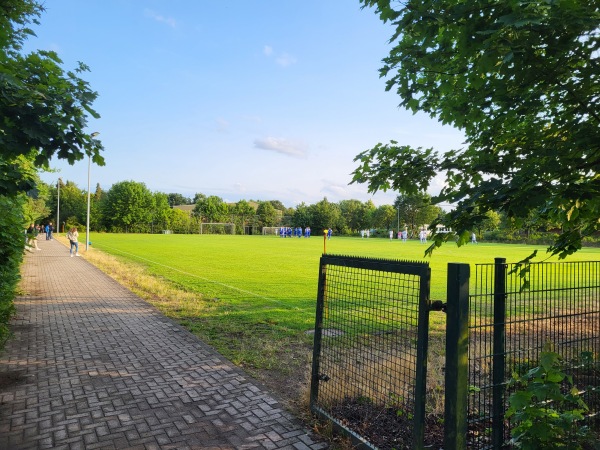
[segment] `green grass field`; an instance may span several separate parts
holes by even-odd
[[[323,251],[323,241],[321,237],[283,239],[270,236],[169,235],[105,234],[91,234],[92,247],[146,266],[153,273],[210,298],[218,298],[231,304],[248,303],[255,308],[293,310],[313,309],[316,296],[319,259]],[[469,244],[459,248],[453,244],[448,244],[436,250],[431,258],[423,257],[426,246],[416,241],[401,242],[397,240],[334,237],[326,243],[328,254],[336,254],[429,262],[432,272],[432,299],[445,297],[446,282],[445,275],[448,262],[457,262],[473,264],[493,263],[495,257],[505,257],[508,262],[516,262],[529,255],[534,249],[538,249],[538,260],[545,258],[545,247],[536,246],[480,243],[476,245]],[[584,249],[566,260],[595,260],[600,257],[600,249]]]
[[[322,237],[280,239],[272,236],[171,235],[108,234],[91,234],[92,247],[131,263],[144,266],[147,272],[184,291],[196,293],[201,308],[195,310],[188,305],[169,310],[169,314],[213,345],[222,353],[237,364],[267,368],[275,364],[282,349],[299,343],[306,344],[311,339],[304,332],[314,328],[319,262],[324,243]],[[432,258],[424,258],[425,245],[414,240],[404,243],[397,240],[334,237],[326,243],[328,254],[333,254],[421,261],[428,261],[432,271],[431,298],[445,300],[446,270],[448,262],[460,262],[472,264],[493,263],[495,257],[504,257],[509,262],[516,262],[531,254],[537,247],[542,260],[545,256],[545,248],[522,245],[488,244],[467,245],[459,248],[453,243],[436,250]],[[600,249],[584,249],[567,260],[597,260],[600,256]],[[266,349],[269,344],[275,346],[270,350]]]

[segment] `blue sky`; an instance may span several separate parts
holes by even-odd
[[[108,189],[115,182],[132,180],[145,183],[151,191],[176,192],[191,197],[197,192],[219,196],[230,203],[241,199],[280,200],[287,206],[315,203],[325,197],[334,202],[345,199],[373,200],[377,205],[393,202],[396,192],[369,194],[365,185],[349,185],[356,155],[378,143],[395,139],[401,144],[435,148],[442,151],[460,146],[463,134],[424,115],[414,115],[397,107],[401,99],[393,92],[385,92],[385,81],[378,77],[382,59],[389,53],[392,29],[381,22],[371,9],[361,9],[358,1],[338,0],[243,0],[223,1],[183,0],[46,0],[40,26],[33,28],[38,36],[30,39],[29,48],[56,50],[69,70],[82,60],[92,71],[83,76],[100,95],[94,106],[102,118],[89,121],[89,132],[99,132],[105,149],[106,167],[91,166],[91,185]],[[87,189],[87,160],[72,166],[55,160],[52,165],[61,172],[43,174],[44,181],[55,182],[59,176]]]

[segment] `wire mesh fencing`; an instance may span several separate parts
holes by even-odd
[[[410,448],[423,439],[425,381],[428,319],[427,314],[430,270],[427,264],[409,262],[324,255],[321,259],[311,390],[311,408],[315,413],[332,421],[335,427],[350,436],[358,448],[402,449]]]
[[[597,424],[600,411],[600,399],[597,391],[586,390],[585,386],[600,386],[600,368],[598,364],[600,356],[600,262],[509,264],[498,258],[494,264],[476,265],[469,298],[469,361],[468,446],[475,449],[502,448],[510,439],[510,422],[505,418],[510,392],[507,383],[513,373],[522,375],[539,364],[541,353],[546,350],[555,352],[561,356],[575,385],[583,389],[583,398],[591,409],[589,416]]]
[[[454,263],[448,264],[447,301],[441,308],[447,314],[445,331],[436,326],[429,330],[429,312],[441,303],[429,301],[430,270],[427,264],[329,255],[321,257],[311,385],[311,409],[318,415],[331,421],[335,428],[350,436],[356,448],[401,449],[441,448],[501,449],[510,447],[511,423],[507,417],[510,395],[515,391],[509,382],[513,374],[523,375],[540,364],[540,356],[545,350],[559,354],[567,371],[589,408],[586,418],[588,425],[597,430],[600,424],[600,262],[509,264],[500,257],[492,264],[473,265]],[[432,355],[439,355],[443,365],[427,371],[433,360]],[[431,411],[434,402],[442,406],[443,414]]]

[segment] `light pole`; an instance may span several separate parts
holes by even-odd
[[[58,232],[60,235],[60,187],[61,179],[60,176],[57,182],[57,214],[56,223]]]
[[[87,206],[86,229],[86,240],[85,247],[87,253],[89,246],[90,221],[90,183],[91,161],[91,156],[88,152],[88,175],[87,198]],[[100,133],[98,132],[94,132],[90,135],[93,139]]]

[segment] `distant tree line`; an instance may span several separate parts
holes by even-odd
[[[370,200],[365,202],[354,199],[332,202],[325,198],[314,204],[301,203],[295,207],[286,207],[280,200],[241,200],[235,203],[227,203],[220,197],[197,193],[192,199],[177,193],[151,192],[143,182],[123,181],[115,184],[105,191],[98,184],[90,196],[90,227],[91,231],[142,233],[160,233],[164,230],[170,230],[175,233],[200,233],[200,223],[234,223],[236,234],[261,234],[262,227],[310,227],[317,236],[325,229],[332,228],[337,235],[358,235],[361,230],[371,229],[371,236],[389,237],[389,230],[408,230],[409,236],[416,237],[419,230],[434,222],[444,223],[444,216],[448,213],[439,206],[432,204],[429,194],[419,193],[398,196],[393,204],[377,206]],[[38,222],[56,221],[58,194],[60,189],[60,230],[73,226],[85,227],[87,212],[87,193],[72,182],[59,180],[59,185],[51,186],[38,182],[39,189],[30,192],[28,198],[28,219]],[[544,244],[561,231],[559,225],[541,219],[538,214],[532,213],[527,221],[518,223],[504,214],[487,210],[485,217],[473,231],[481,239],[500,242],[518,241]]]

